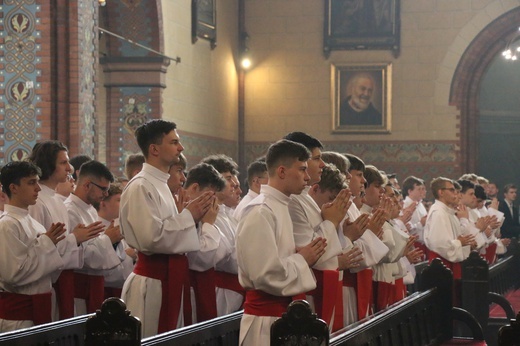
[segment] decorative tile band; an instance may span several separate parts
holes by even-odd
[[[79,43],[79,71],[80,75],[79,82],[79,108],[80,132],[81,134],[79,147],[81,152],[95,158],[95,146],[96,138],[95,133],[96,125],[95,108],[94,110],[95,98],[95,88],[97,60],[98,40],[96,34],[97,30],[98,16],[95,2],[88,0],[80,0],[78,3],[78,27],[80,28]]]
[[[5,54],[0,58],[0,64],[4,67],[0,71],[0,101],[3,107],[0,108],[0,128],[4,129],[0,137],[3,143],[0,148],[4,155],[0,160],[0,165],[12,161],[22,160],[26,158],[39,138],[37,130],[41,125],[37,118],[41,111],[37,106],[41,99],[37,92],[41,87],[36,78],[41,75],[41,70],[36,67],[40,62],[37,53],[42,49],[38,41],[42,33],[36,29],[41,20],[36,16],[40,10],[40,6],[36,4],[34,0],[4,0],[0,10],[4,16],[0,20],[1,29],[0,34],[1,43],[0,48]]]
[[[118,151],[120,152],[118,170],[120,174],[124,171],[124,163],[128,155],[141,152],[135,139],[134,133],[137,128],[151,118],[150,115],[158,113],[159,109],[153,109],[154,103],[151,96],[152,88],[144,87],[124,87],[119,89],[120,96],[119,100],[119,116],[118,120],[120,124],[119,129],[117,134],[110,134],[113,136],[117,136],[117,140],[119,144]]]

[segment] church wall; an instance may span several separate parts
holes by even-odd
[[[246,76],[246,139],[248,143],[246,154],[249,160],[263,153],[268,143],[281,138],[286,132],[298,130],[310,133],[325,143],[325,149],[351,152],[386,171],[397,172],[401,178],[412,173],[427,178],[442,175],[457,177],[462,171],[460,156],[460,111],[449,103],[450,86],[459,58],[479,31],[502,14],[520,4],[517,0],[401,0],[401,53],[396,59],[390,51],[333,51],[328,59],[323,54],[324,1],[307,0],[289,1],[265,0],[246,0],[246,29],[251,37],[248,42],[254,65]],[[354,64],[358,63],[390,63],[392,67],[392,117],[391,134],[332,134],[331,64]]]
[[[238,37],[238,0],[217,1],[217,46],[212,50],[209,41],[200,38],[192,44],[191,29],[191,1],[162,0],[165,55],[182,58],[179,64],[171,62],[166,79],[166,87],[163,92],[163,118],[177,123],[190,167],[204,156],[215,153],[224,153],[236,159],[237,155],[238,109],[237,51]]]

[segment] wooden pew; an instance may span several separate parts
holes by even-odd
[[[29,328],[11,332],[0,334],[0,346],[39,346],[43,345],[64,346],[84,346],[86,320],[92,315],[83,315],[85,316],[76,317],[52,323],[36,326]]]
[[[476,320],[466,312],[451,308],[452,277],[451,272],[439,263],[425,268],[423,272],[418,275],[418,287],[421,292],[417,292],[379,313],[333,334],[331,338],[331,345],[341,345],[347,342],[357,344],[357,340],[363,340],[371,335],[380,340],[411,340],[415,340],[410,345],[417,344],[426,344],[444,341],[450,339],[453,331],[451,320],[455,318],[461,319],[472,326],[472,330],[477,339],[481,336]],[[143,339],[141,345],[237,345],[238,341],[240,322],[242,311],[236,313],[155,336]],[[88,315],[0,335],[0,345],[35,345],[49,344],[61,346],[84,345],[85,325]],[[396,344],[408,345],[405,341]]]
[[[484,345],[484,338],[482,330],[473,316],[463,309],[452,307],[452,290],[453,282],[452,273],[438,260],[434,260],[430,266],[424,269],[421,275],[421,292],[417,292],[384,310],[374,315],[336,332],[331,335],[330,345],[419,345],[442,344],[452,340],[453,330],[453,320],[461,320],[472,329],[474,341],[470,344]]]
[[[210,320],[192,325],[172,331],[143,339],[141,343],[142,346],[154,346],[179,345],[188,346],[192,345],[219,346],[221,345],[232,346],[238,345],[239,336],[240,322],[242,315],[242,311]]]
[[[503,296],[508,292],[517,289],[520,282],[519,265],[519,257],[513,246],[510,256],[501,259],[490,267],[476,252],[471,253],[469,257],[462,264],[461,293],[461,307],[475,316],[484,330],[486,340],[489,345],[496,345],[497,341],[497,334],[500,327],[508,324],[510,320],[515,318],[515,313],[511,303]],[[504,310],[506,317],[502,318],[490,317],[490,304],[495,304]],[[486,300],[489,304],[483,304]]]

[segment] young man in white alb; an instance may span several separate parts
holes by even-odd
[[[121,197],[120,214],[121,229],[129,245],[138,251],[138,260],[133,272],[127,279],[123,288],[122,298],[133,315],[138,317],[142,322],[143,336],[149,336],[175,329],[184,325],[185,318],[189,319],[188,313],[189,295],[189,271],[186,253],[200,250],[199,238],[196,225],[215,202],[216,198],[213,192],[207,192],[187,204],[179,214],[167,182],[169,176],[168,172],[172,164],[177,162],[183,149],[175,124],[161,119],[154,119],[140,126],[136,131],[136,138],[146,160],[142,170],[128,183]]]
[[[246,297],[240,329],[240,345],[254,346],[259,345],[270,345],[270,325],[285,312],[293,296],[300,295],[317,287],[311,267],[325,251],[326,243],[323,238],[316,238],[309,245],[297,250],[294,240],[293,228],[288,208],[291,194],[301,194],[310,179],[307,170],[307,164],[310,154],[306,148],[300,144],[290,141],[282,140],[270,145],[266,157],[269,176],[268,185],[262,185],[260,195],[249,204],[239,224],[237,235],[237,255],[240,283],[246,290]]]
[[[9,202],[4,206],[4,212],[0,217],[0,332],[5,332],[51,322],[52,297],[52,274],[64,267],[64,263],[56,245],[65,238],[65,229],[63,223],[55,223],[47,230],[29,215],[28,207],[35,204],[40,190],[38,182],[41,172],[37,166],[31,163],[18,161],[9,163],[3,167],[0,173],[0,180],[4,191],[9,198]]]

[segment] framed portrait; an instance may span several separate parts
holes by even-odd
[[[192,43],[194,43],[200,38],[210,41],[211,50],[216,47],[217,30],[216,15],[216,0],[192,0]]]
[[[332,128],[334,133],[390,133],[391,129],[391,64],[387,63],[374,64],[331,65],[332,83],[331,91],[332,97]]]
[[[400,49],[400,0],[325,0],[324,54],[327,58],[332,50],[348,50],[371,49],[392,50],[394,57],[398,57]]]

